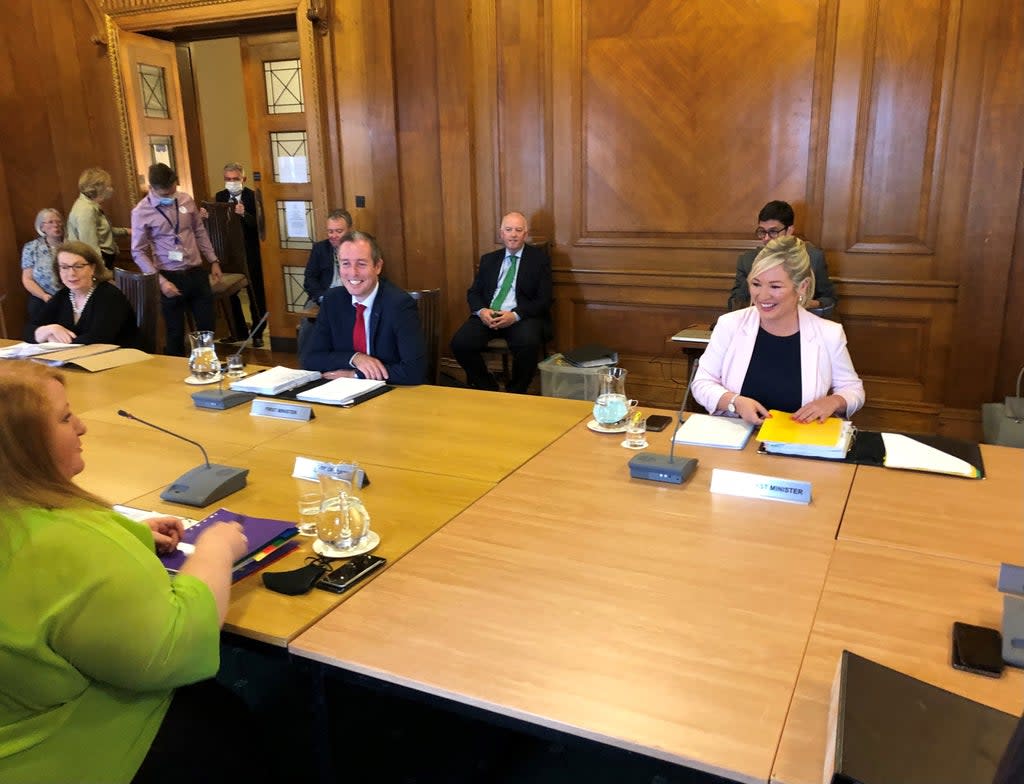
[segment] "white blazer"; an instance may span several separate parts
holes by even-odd
[[[850,417],[863,406],[865,398],[864,388],[852,365],[844,330],[839,323],[820,318],[800,307],[798,311],[800,336],[801,394],[803,405],[831,393],[843,397],[847,403],[845,416]],[[692,396],[710,413],[715,413],[720,399],[727,392],[737,393],[741,389],[749,366],[761,320],[756,307],[751,306],[721,316],[715,326],[707,349],[701,358],[693,383]]]

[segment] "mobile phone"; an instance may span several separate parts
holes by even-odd
[[[652,415],[647,418],[647,431],[659,432],[665,429],[672,421],[672,417],[664,415]]]
[[[348,590],[358,582],[382,567],[386,564],[386,559],[381,557],[369,554],[365,554],[354,557],[346,563],[325,575],[317,582],[316,587],[325,590],[337,593],[342,593]]]
[[[952,664],[954,668],[994,678],[1000,678],[1005,667],[1002,657],[1002,637],[999,630],[956,622],[952,626]]]

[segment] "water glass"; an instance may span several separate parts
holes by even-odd
[[[627,420],[626,427],[626,438],[625,445],[630,448],[635,449],[647,448],[648,444],[646,437],[647,421],[646,417],[640,416],[635,416],[631,413]]]
[[[226,374],[228,378],[240,378],[245,376],[245,365],[241,354],[237,353],[227,356]]]
[[[319,489],[301,492],[298,499],[299,522],[298,527],[299,533],[304,536],[316,536],[321,514],[322,502],[321,493]]]

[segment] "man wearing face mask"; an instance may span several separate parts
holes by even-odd
[[[131,216],[132,257],[144,274],[157,274],[161,295],[161,309],[166,324],[165,353],[174,356],[185,356],[185,312],[187,307],[193,315],[197,330],[215,330],[215,318],[210,281],[218,282],[222,275],[221,268],[194,200],[190,195],[177,189],[177,175],[169,166],[160,163],[150,166],[148,171],[149,193],[133,208]],[[211,265],[209,275],[202,265],[204,256]]]
[[[250,314],[253,326],[259,322],[266,311],[266,304],[256,207],[255,193],[245,185],[246,179],[244,167],[238,163],[227,163],[223,170],[225,189],[215,194],[215,201],[231,205],[235,213],[241,219],[249,277],[248,296]],[[239,295],[231,296],[231,305],[234,324],[246,325]],[[266,327],[265,322],[253,338],[252,345],[257,348],[263,347],[262,335]],[[243,340],[247,335],[233,336],[238,340]]]

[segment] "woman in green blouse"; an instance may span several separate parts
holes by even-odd
[[[219,631],[229,604],[232,563],[246,552],[245,538],[238,523],[216,525],[203,533],[180,574],[169,577],[154,551],[175,549],[182,533],[181,520],[161,516],[140,524],[129,520],[71,481],[84,468],[81,439],[87,429],[69,406],[61,372],[30,362],[0,362],[0,782],[130,782],[144,763],[168,773],[166,761],[146,760],[179,687],[213,677],[219,667]],[[196,761],[184,737],[175,751],[182,762]],[[219,746],[232,734],[229,726],[223,733],[208,733]]]

